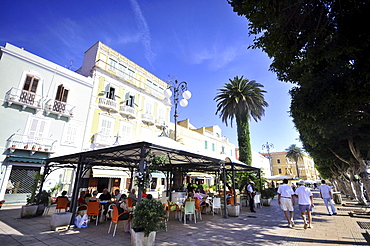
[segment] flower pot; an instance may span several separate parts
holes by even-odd
[[[0,210],[1,208],[3,204],[3,203],[0,202]]]
[[[156,232],[154,231],[150,233],[148,237],[144,237],[144,232],[135,232],[132,228],[131,230],[131,245],[134,246],[154,246],[155,239],[156,235]]]
[[[24,146],[24,149],[28,149],[28,146]]]
[[[47,151],[50,149],[46,148],[43,150]]]
[[[42,149],[43,148],[38,148],[38,151],[41,151]]]
[[[240,206],[238,205],[227,205],[227,207],[228,215],[232,217],[238,217],[240,212]]]
[[[270,206],[271,204],[271,200],[273,199],[269,198],[262,198],[261,200],[264,206]]]
[[[37,148],[33,147],[32,146],[32,150],[35,150]]]
[[[22,206],[21,211],[21,218],[26,218],[35,217],[37,213],[38,209],[38,205],[24,205],[26,206]]]

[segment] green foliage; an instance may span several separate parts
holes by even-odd
[[[132,227],[135,232],[144,232],[144,237],[148,237],[150,232],[154,231],[158,231],[160,229],[164,229],[164,225],[163,221],[164,221],[166,215],[166,211],[164,209],[164,205],[160,201],[153,199],[143,199],[136,205],[135,210],[133,217],[133,222]]]
[[[270,189],[265,189],[261,191],[261,197],[267,199],[273,199],[276,194],[276,192],[274,190],[269,188]]]
[[[37,203],[37,198],[36,193],[38,190],[40,186],[41,182],[43,178],[43,175],[39,173],[41,172],[36,172],[34,175],[34,182],[31,186],[31,194],[27,197],[26,202],[27,200],[27,205],[32,205]]]
[[[239,155],[240,161],[244,162],[249,165],[251,165],[251,152],[249,128],[249,121],[252,117],[257,122],[263,116],[265,111],[264,107],[268,107],[268,103],[264,99],[264,94],[266,91],[262,89],[263,85],[258,83],[254,80],[250,81],[241,77],[236,76],[234,79],[229,79],[229,83],[226,83],[222,89],[218,89],[217,95],[215,98],[217,105],[216,115],[218,114],[227,126],[230,120],[231,126],[234,118],[237,120],[237,126],[239,149]]]
[[[139,171],[141,170],[137,170],[137,173],[135,173],[135,185],[139,187],[142,191],[143,190],[150,187],[151,179],[152,178],[151,173],[158,170],[169,163],[168,157],[164,155],[162,155],[158,156],[150,153],[147,154],[148,160],[147,162],[146,160],[146,168],[143,173]]]

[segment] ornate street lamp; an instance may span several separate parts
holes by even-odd
[[[267,151],[268,156],[267,154],[267,156],[269,160],[269,161],[271,176],[273,176],[273,172],[272,163],[271,159],[270,150],[274,148],[274,145],[270,143],[270,145],[267,141],[267,143],[262,145],[262,150],[266,149]]]
[[[182,107],[186,107],[188,105],[188,101],[187,100],[191,98],[191,92],[186,88],[188,87],[187,82],[183,81],[184,82],[180,82],[177,80],[173,81],[168,81],[168,87],[164,92],[165,99],[164,100],[166,105],[171,106],[175,106],[174,111],[175,130],[174,133],[174,140],[177,141],[177,127],[178,107],[179,103]],[[182,95],[182,99],[180,101],[180,95]],[[172,105],[172,101],[173,99],[173,103]]]

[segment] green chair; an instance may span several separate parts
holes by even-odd
[[[184,224],[186,224],[186,216],[189,215],[189,216],[193,215],[195,223],[196,223],[196,216],[195,212],[196,214],[195,207],[195,201],[186,201],[184,211]]]

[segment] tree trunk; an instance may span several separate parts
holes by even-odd
[[[245,114],[242,116],[236,116],[237,128],[238,135],[239,155],[239,160],[244,163],[250,166],[251,166],[252,162],[252,156],[250,140],[249,121]]]
[[[296,167],[297,177],[300,178],[299,168],[298,163],[298,161],[295,161]]]

